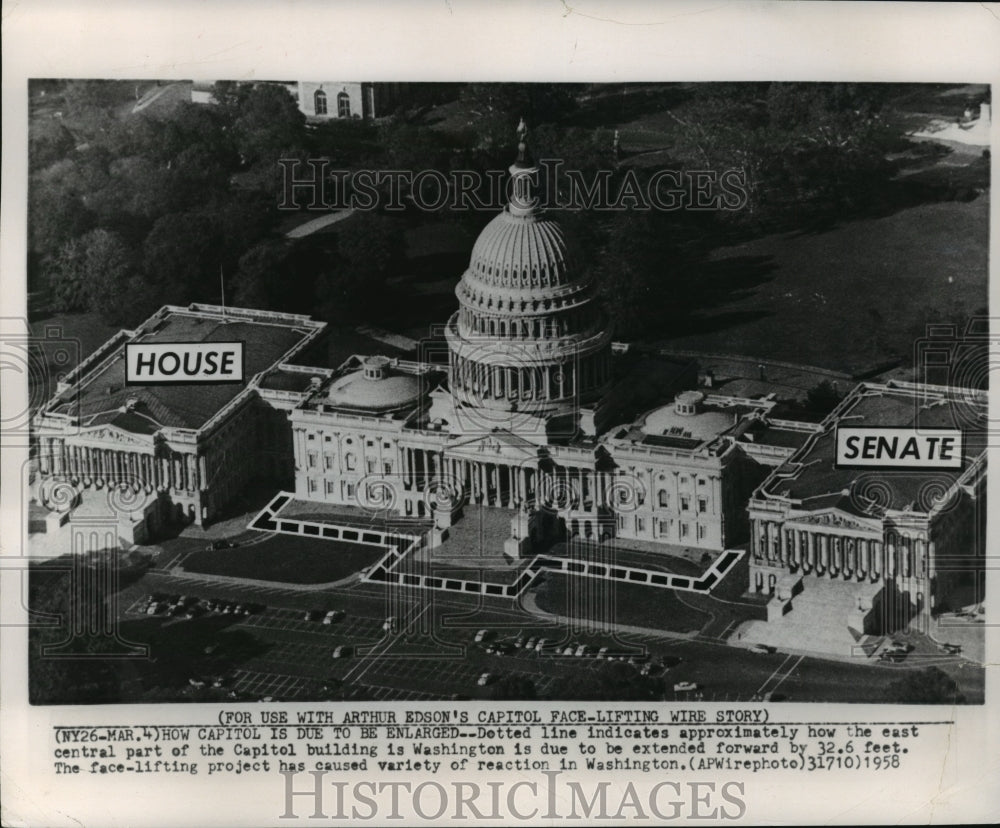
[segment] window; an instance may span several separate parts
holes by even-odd
[[[356,466],[356,457],[353,453],[349,453],[345,455],[345,460],[346,468],[351,471],[355,470]]]
[[[324,441],[328,443],[332,441],[332,437],[330,435],[326,435],[324,438]]]
[[[689,533],[689,527],[687,523],[680,523],[680,537],[687,537]]]
[[[347,498],[353,498],[355,495],[355,485],[352,483],[346,483],[346,494]]]
[[[659,520],[658,530],[661,537],[665,537],[669,535],[670,531],[670,525],[671,521],[667,520]]]
[[[698,484],[699,486],[703,486],[707,485],[707,481],[703,478],[699,478],[698,480]]]
[[[316,115],[325,115],[328,113],[326,93],[322,90],[317,90],[314,94],[314,111]]]
[[[689,511],[690,507],[690,498],[687,496],[681,496],[680,501],[681,511]]]
[[[707,500],[704,498],[698,498],[698,510],[701,514],[707,512]]]
[[[669,507],[669,498],[668,493],[665,489],[661,489],[658,494],[658,498],[659,506],[664,507]]]
[[[309,441],[313,441],[316,439],[316,435],[312,433],[310,433],[307,438]]]
[[[326,495],[333,495],[335,492],[335,483],[332,481],[326,481]]]
[[[697,527],[697,538],[700,540],[705,537],[705,527],[699,524]]]
[[[636,532],[645,532],[645,520],[641,517],[636,517]]]
[[[310,452],[308,456],[308,466],[311,468],[315,468],[317,465],[317,454]]]
[[[376,470],[376,459],[369,458],[366,463],[367,473],[370,474],[374,474]]]
[[[392,462],[386,462],[383,464],[384,474],[387,475],[392,475]]]
[[[334,467],[334,462],[335,458],[330,455],[326,455],[324,459],[325,459],[325,468],[328,470],[332,470]]]
[[[367,442],[366,440],[366,446],[370,448],[374,446],[374,442],[372,440],[368,440]]]
[[[347,118],[351,117],[350,99],[349,96],[346,92],[342,92],[337,95],[338,111],[338,117],[343,118]]]
[[[311,494],[317,490],[317,483],[315,479],[310,478],[308,481],[308,490]]]

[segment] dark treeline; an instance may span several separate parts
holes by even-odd
[[[893,103],[914,94],[915,87],[884,84],[769,83],[626,85],[525,84],[404,84],[389,116],[376,121],[348,120],[308,126],[290,93],[281,84],[216,84],[216,107],[180,102],[173,107],[131,112],[140,85],[126,81],[48,81],[44,100],[61,108],[58,118],[36,106],[30,137],[29,285],[56,311],[94,310],[114,325],[135,323],[164,302],[219,301],[221,271],[232,303],[311,313],[333,322],[385,322],[399,317],[398,298],[388,302],[384,283],[406,260],[404,232],[415,213],[359,213],[337,229],[290,244],[280,231],[278,158],[328,158],[333,169],[496,170],[508,167],[516,151],[515,127],[522,116],[530,124],[530,146],[535,158],[557,158],[586,177],[605,170],[614,194],[628,177],[642,188],[658,170],[737,172],[746,198],[732,210],[643,210],[568,213],[567,222],[584,249],[584,260],[617,324],[637,337],[664,324],[683,325],[693,310],[721,302],[735,287],[733,276],[705,265],[707,251],[725,243],[779,230],[820,228],[845,218],[883,214],[926,199],[964,197],[961,192],[920,189],[897,182],[899,168],[940,150],[907,142]],[[450,222],[472,235],[490,218],[490,213],[446,210],[416,218]],[[652,114],[670,141],[646,147],[627,122]]]

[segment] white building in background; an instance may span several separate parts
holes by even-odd
[[[342,119],[370,119],[382,116],[397,97],[400,84],[388,83],[330,81],[259,81],[259,83],[272,83],[285,87],[296,100],[299,110],[311,121],[318,122]],[[214,80],[192,82],[191,102],[201,104],[217,103],[214,94]]]

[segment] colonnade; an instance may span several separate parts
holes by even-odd
[[[87,486],[115,485],[124,482],[135,487],[142,487],[149,491],[153,489],[192,492],[204,489],[207,478],[205,456],[173,451],[166,455],[158,456],[148,452],[72,444],[61,438],[42,437],[38,459],[40,474],[67,477],[81,482]]]
[[[457,496],[465,495],[472,503],[505,508],[515,508],[520,504],[531,503],[553,509],[595,512],[598,507],[609,506],[610,491],[615,474],[582,467],[559,466],[546,470],[533,465],[444,456],[437,450],[406,447],[403,451],[403,471],[404,489],[417,494],[437,481]]]
[[[517,399],[540,400],[568,399],[603,385],[611,378],[610,360],[601,353],[578,361],[571,360],[560,364],[504,366],[491,365],[461,357],[453,357],[451,381],[455,389],[471,392],[481,399]]]
[[[803,528],[782,525],[778,521],[753,520],[752,533],[752,554],[755,561],[768,565],[785,567],[792,571],[861,581],[867,578],[874,582],[887,577],[924,578],[928,576],[929,559],[933,554],[933,542],[894,531],[886,532],[881,538],[834,531],[825,531],[820,527]]]

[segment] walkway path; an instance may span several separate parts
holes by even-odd
[[[286,232],[285,238],[290,239],[296,239],[306,237],[334,224],[338,223],[350,217],[355,212],[352,208],[339,211],[327,213],[297,226]]]

